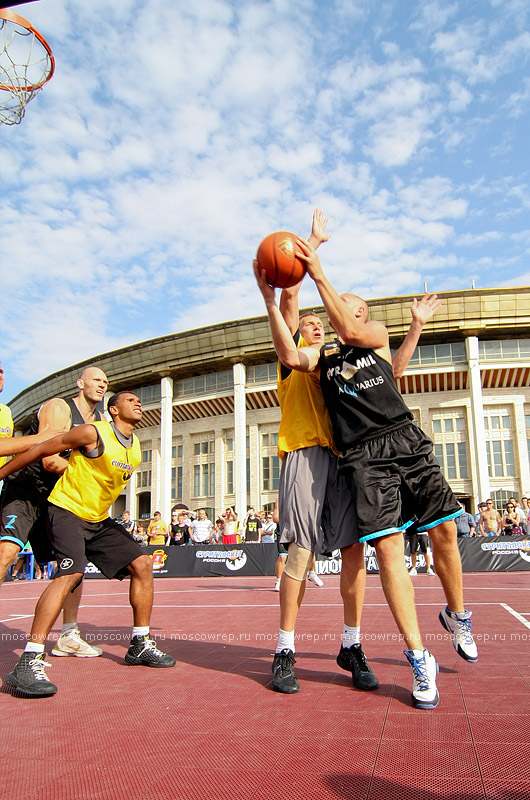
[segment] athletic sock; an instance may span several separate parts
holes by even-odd
[[[280,653],[283,649],[290,649],[293,653],[295,652],[294,635],[294,631],[285,631],[280,628],[279,631],[276,653]]]
[[[70,623],[63,623],[62,628],[61,635],[65,635],[72,632],[73,631],[78,629],[77,622],[72,622]]]
[[[342,637],[342,646],[345,648],[350,648],[352,645],[360,643],[360,627],[355,627],[347,626],[345,623],[344,625]]]
[[[44,653],[45,649],[44,643],[37,643],[32,641],[28,641],[25,647],[24,652],[39,653]]]
[[[149,636],[150,629],[149,626],[143,626],[141,627],[133,627],[132,632],[132,636]]]

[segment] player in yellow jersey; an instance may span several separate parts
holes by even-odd
[[[18,663],[5,681],[27,697],[52,695],[58,690],[45,674],[45,640],[58,615],[66,597],[82,579],[87,562],[92,561],[108,579],[130,576],[129,598],[133,611],[133,627],[131,644],[125,656],[126,664],[159,667],[174,667],[175,659],[159,650],[149,636],[149,627],[153,598],[153,581],[151,560],[117,522],[108,517],[108,509],[126,485],[141,459],[140,446],[132,430],[142,418],[142,408],[139,398],[131,392],[122,391],[112,396],[107,403],[112,422],[103,421],[82,425],[31,448],[0,469],[0,478],[38,459],[68,450],[72,451],[65,471],[49,497],[48,523],[50,539],[57,558],[58,568],[55,578],[42,594],[37,604],[29,641]]]

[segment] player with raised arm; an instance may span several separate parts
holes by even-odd
[[[476,645],[471,634],[470,614],[463,606],[461,566],[456,540],[455,518],[461,511],[432,454],[432,444],[416,426],[395,385],[387,329],[380,323],[369,320],[366,302],[355,295],[339,296],[325,277],[314,249],[305,241],[299,240],[310,275],[315,282],[339,340],[336,344],[297,349],[263,274],[256,275],[267,306],[275,346],[281,361],[292,369],[320,375],[321,387],[332,422],[335,441],[340,450],[339,469],[349,486],[356,509],[359,541],[371,541],[377,552],[383,589],[399,629],[408,647],[405,652],[413,671],[412,703],[418,708],[434,708],[438,702],[436,679],[438,667],[435,659],[423,646],[416,616],[413,588],[405,567],[402,533],[418,515],[418,530],[429,530],[433,544],[435,560],[449,605],[440,615],[441,623],[451,632],[457,653],[470,662],[477,659]]]
[[[317,377],[293,370],[277,348],[279,358],[278,389],[282,414],[278,441],[279,453],[283,460],[280,478],[280,538],[289,548],[289,555],[280,585],[280,628],[273,666],[273,688],[284,693],[298,692],[300,687],[294,672],[294,628],[305,590],[305,580],[314,552],[328,552],[340,547],[342,555],[341,590],[344,607],[344,624],[341,649],[336,660],[340,667],[351,672],[353,685],[364,690],[377,688],[377,679],[367,663],[360,642],[360,626],[365,587],[364,545],[356,543],[356,522],[350,493],[337,471],[333,435]],[[289,331],[290,345],[296,348],[309,344],[319,348],[324,342],[324,328],[317,315],[310,313],[298,318],[298,285],[282,291],[279,313]],[[413,323],[396,357],[398,374],[402,373],[414,350],[423,326],[440,304],[435,295],[427,295],[420,303],[414,302],[412,307]],[[312,240],[315,247],[329,238],[326,228],[328,220],[316,209],[313,219]],[[256,275],[266,303],[275,295],[255,263]]]

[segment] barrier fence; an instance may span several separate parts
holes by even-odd
[[[156,577],[205,577],[237,575],[248,576],[273,576],[278,549],[275,544],[212,545],[157,547],[148,547],[144,550],[151,556],[153,563],[153,572]],[[530,570],[530,539],[526,536],[502,536],[494,537],[460,538],[458,542],[464,572],[503,571],[519,571]],[[316,570],[318,574],[339,574],[341,570],[341,556],[329,558],[317,556]],[[367,573],[379,572],[375,549],[367,545],[364,549]],[[88,564],[85,573],[86,578],[104,577],[94,565]],[[417,568],[420,573],[425,567],[425,561],[422,553],[417,553]],[[410,567],[410,555],[405,558]]]

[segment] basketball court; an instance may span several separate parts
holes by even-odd
[[[303,688],[298,695],[279,695],[271,690],[271,665],[278,625],[278,595],[272,591],[274,578],[172,579],[156,580],[152,632],[161,647],[178,659],[174,669],[127,668],[122,661],[130,636],[131,616],[125,582],[86,581],[79,619],[82,635],[105,651],[98,659],[48,658],[50,679],[58,685],[57,696],[23,700],[4,684],[0,696],[4,733],[1,749],[5,799],[69,800],[73,798],[107,800],[220,798],[266,800],[278,797],[339,800],[449,800],[527,800],[530,795],[528,760],[530,741],[530,607],[527,573],[464,574],[467,605],[473,612],[480,657],[474,666],[459,659],[437,617],[444,598],[437,578],[423,575],[413,578],[421,627],[440,664],[440,705],[433,711],[413,710],[410,699],[411,673],[376,575],[369,576],[363,620],[363,646],[381,685],[376,692],[365,693],[352,689],[350,676],[335,665],[343,625],[337,575],[326,577],[323,589],[309,585],[297,628],[297,675]],[[3,678],[15,665],[29,630],[35,602],[46,583],[22,581],[3,585],[0,594],[0,671]],[[56,624],[51,639],[60,634]]]

